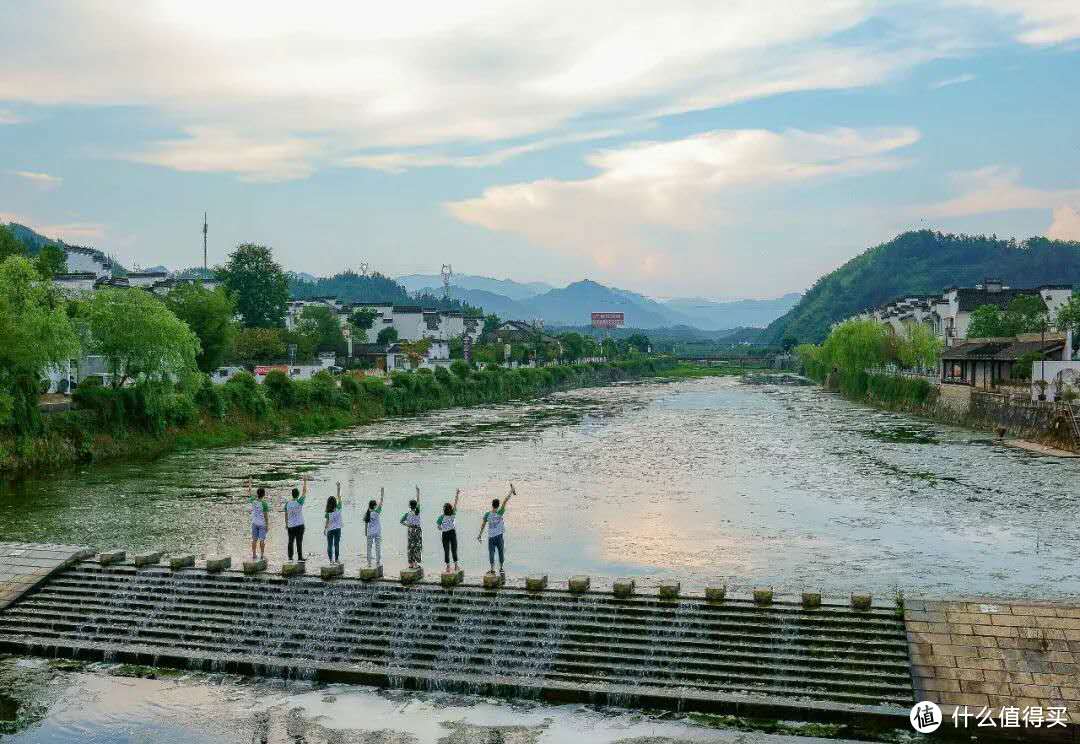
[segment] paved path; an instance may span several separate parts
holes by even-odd
[[[18,543],[0,543],[0,610],[4,609],[37,584],[56,571],[76,561],[93,555],[95,551],[84,546]]]
[[[993,709],[994,718],[1002,717],[1002,707],[1029,708],[1066,708],[1069,722],[1080,722],[1080,605],[988,600],[962,601],[908,601],[905,611],[916,699],[933,701],[941,705],[946,716],[951,716],[954,706],[966,706],[975,715],[984,707]]]

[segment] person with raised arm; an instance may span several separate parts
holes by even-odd
[[[259,487],[253,496],[252,491],[252,480],[247,478],[247,493],[249,501],[251,532],[252,539],[251,544],[252,560],[256,560],[256,546],[259,550],[259,558],[265,559],[265,541],[268,533],[269,523],[270,504],[267,498],[265,488]]]
[[[458,556],[458,544],[456,530],[456,512],[460,496],[461,490],[457,489],[453,503],[444,503],[443,512],[437,519],[436,523],[441,533],[442,543],[444,552],[445,572],[450,574],[450,561],[452,553],[455,572],[459,571]]]
[[[507,506],[511,497],[517,493],[511,482],[509,493],[501,503],[499,499],[492,499],[492,509],[484,514],[483,519],[477,541],[481,541],[485,526],[488,530],[488,548],[491,573],[495,573],[495,553],[498,552],[499,560],[499,573],[504,574],[504,517]]]
[[[420,516],[420,489],[417,484],[415,499],[409,501],[409,511],[402,516],[400,523],[408,527],[407,547],[408,561],[411,569],[419,568],[422,560],[422,530]]]
[[[293,561],[295,543],[297,560],[303,563],[306,559],[302,548],[305,528],[303,512],[304,505],[308,491],[308,479],[306,473],[302,480],[302,490],[292,487],[291,496],[284,508],[286,521],[288,541],[287,552],[289,560]]]
[[[368,508],[364,516],[368,567],[372,567],[372,555],[374,546],[376,558],[376,565],[381,567],[381,515],[385,492],[384,488],[380,486],[380,496],[377,502],[373,499],[369,501]]]
[[[340,563],[340,540],[343,522],[342,515],[343,499],[341,495],[341,483],[337,482],[336,497],[332,496],[327,499],[325,517],[324,533],[327,539],[327,550],[328,560],[332,563]]]

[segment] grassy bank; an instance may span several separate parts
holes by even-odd
[[[7,478],[62,469],[74,465],[122,459],[149,460],[170,452],[235,445],[266,438],[316,434],[375,421],[389,416],[410,415],[443,408],[465,407],[529,399],[562,390],[665,374],[675,365],[668,359],[642,358],[602,364],[577,364],[535,369],[474,369],[459,361],[449,370],[392,373],[389,385],[379,378],[333,377],[323,372],[308,381],[295,381],[281,373],[273,373],[260,385],[247,373],[238,374],[223,385],[214,385],[205,377],[177,386],[147,383],[117,390],[88,386],[75,393],[76,410],[45,416],[38,435],[0,438],[0,475]]]

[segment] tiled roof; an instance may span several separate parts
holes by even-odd
[[[1006,309],[1010,302],[1014,299],[1021,296],[1033,296],[1042,299],[1037,289],[1003,289],[991,292],[984,289],[968,288],[960,288],[956,291],[959,310],[970,312],[983,305],[993,305],[1001,309]]]
[[[941,356],[943,360],[972,360],[976,359],[1010,361],[1033,352],[1037,353],[1042,352],[1052,359],[1055,354],[1060,355],[1064,348],[1064,342],[1060,340],[1034,341],[1023,341],[1004,339],[987,339],[962,344],[944,349]]]

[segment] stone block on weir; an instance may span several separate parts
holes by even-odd
[[[485,589],[493,590],[502,587],[505,581],[505,575],[501,573],[491,572],[489,571],[483,575],[483,585]]]
[[[771,588],[763,587],[758,587],[753,590],[753,597],[755,604],[762,606],[767,606],[772,604],[773,600],[773,591]]]
[[[678,582],[666,582],[659,585],[659,595],[660,599],[670,601],[678,599],[681,591],[681,584]]]
[[[586,576],[572,576],[568,581],[568,588],[570,592],[580,594],[587,592],[590,587],[590,577]]]
[[[281,570],[281,575],[285,577],[300,576],[304,575],[306,572],[306,563],[299,561],[290,561],[283,564]]]
[[[255,560],[245,560],[243,563],[243,572],[248,575],[252,575],[264,572],[267,570],[267,561],[264,559],[259,559]]]
[[[231,568],[231,557],[227,556],[209,556],[206,561],[206,570],[211,573],[216,573],[224,571]]]
[[[383,578],[384,574],[382,565],[375,567],[369,566],[361,568],[359,572],[359,578],[365,581],[370,581]]]
[[[457,571],[443,572],[441,575],[441,585],[444,587],[451,587],[461,585],[464,580],[464,570],[459,570]]]
[[[802,592],[802,606],[806,609],[816,609],[821,607],[821,595],[817,592]]]
[[[707,586],[705,590],[705,596],[707,601],[711,603],[716,603],[723,602],[726,597],[726,592],[727,588],[726,584],[718,584],[720,585]]]
[[[320,577],[325,580],[329,580],[344,575],[344,566],[340,563],[331,563],[333,564],[322,566],[320,568]]]
[[[851,595],[851,605],[853,609],[863,611],[870,610],[872,605],[872,595],[868,593],[855,593]]]
[[[123,562],[126,558],[126,551],[117,549],[116,550],[104,551],[98,554],[98,561],[101,565],[106,566]]]
[[[134,555],[133,558],[134,565],[138,568],[157,565],[160,563],[162,555],[161,551],[152,551]]]
[[[525,581],[526,590],[532,592],[540,592],[546,589],[548,584],[548,575],[544,574],[545,575],[536,575],[527,577]]]
[[[418,567],[416,568],[409,568],[403,569],[400,573],[400,580],[401,584],[406,585],[416,584],[422,580],[424,575],[422,567]]]
[[[635,593],[636,583],[634,579],[617,579],[613,585],[613,595],[617,598],[625,599],[630,597]]]
[[[195,556],[192,554],[182,554],[180,555],[170,556],[169,561],[170,569],[175,571],[184,568],[193,567],[195,564]]]

